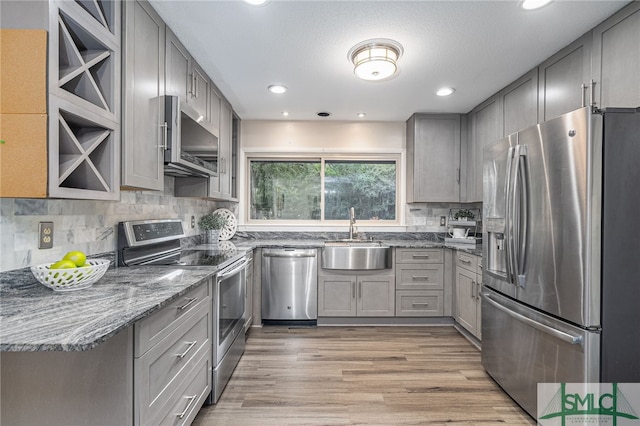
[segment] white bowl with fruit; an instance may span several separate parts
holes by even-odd
[[[31,270],[36,279],[42,284],[56,291],[71,291],[83,289],[92,285],[100,279],[106,272],[111,262],[107,259],[86,259],[86,255],[79,251],[73,251],[68,253],[58,262],[32,266]]]

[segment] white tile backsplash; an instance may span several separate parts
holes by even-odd
[[[225,207],[237,214],[237,203],[217,202],[199,199],[173,197],[174,178],[165,177],[165,188],[164,192],[150,191],[121,191],[120,201],[103,201],[60,199],[22,199],[4,198],[0,199],[0,271],[6,271],[59,260],[68,251],[79,250],[91,255],[116,251],[117,222],[132,220],[170,218],[181,218],[187,236],[199,235],[198,227],[190,228],[191,215],[195,216],[196,223],[201,216],[221,207]],[[38,224],[42,221],[52,221],[54,225],[54,244],[52,249],[38,249]]]

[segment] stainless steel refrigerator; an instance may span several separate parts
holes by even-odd
[[[483,232],[482,362],[485,369],[505,391],[531,415],[536,418],[537,382],[640,382],[640,108],[596,110],[586,107],[516,133],[487,147],[484,152],[483,189],[483,217],[486,225]]]

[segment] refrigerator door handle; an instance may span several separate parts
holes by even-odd
[[[515,284],[514,252],[513,247],[513,215],[511,198],[512,192],[513,161],[514,157],[515,147],[509,147],[507,155],[506,173],[505,180],[505,194],[504,198],[505,202],[505,228],[504,237],[506,248],[505,253],[506,259],[506,269],[507,281],[511,284]]]
[[[524,272],[524,264],[526,253],[526,245],[528,230],[528,207],[529,185],[527,161],[527,145],[516,145],[513,160],[515,167],[513,174],[513,184],[511,196],[511,218],[516,223],[513,227],[513,246],[512,244],[513,274],[517,285],[523,288],[525,287],[526,279]]]
[[[556,329],[529,318],[519,313],[513,311],[492,299],[490,293],[482,292],[481,295],[486,301],[494,307],[517,320],[534,328],[570,344],[582,344],[583,340],[583,336],[575,336]]]

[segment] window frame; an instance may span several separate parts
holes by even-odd
[[[276,153],[254,152],[245,154],[245,190],[244,198],[246,207],[244,211],[244,223],[248,226],[256,226],[274,227],[281,226],[292,227],[296,226],[329,227],[343,226],[349,223],[349,219],[339,220],[325,220],[325,161],[371,161],[394,162],[396,167],[396,178],[395,186],[396,190],[395,215],[395,220],[372,220],[358,219],[358,212],[356,208],[357,225],[364,227],[393,227],[402,226],[401,213],[402,213],[401,204],[403,200],[401,193],[402,154],[398,153],[352,154],[320,153]],[[321,216],[320,220],[288,220],[274,219],[264,220],[250,218],[251,204],[251,161],[281,161],[285,162],[306,161],[319,161],[321,166],[320,204]]]

